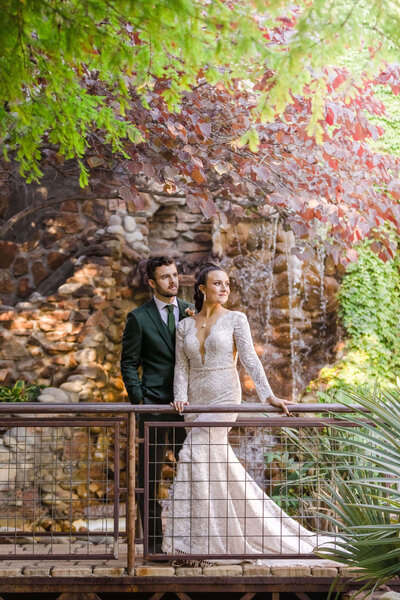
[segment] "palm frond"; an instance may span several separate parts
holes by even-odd
[[[376,389],[368,395],[354,391],[345,393],[346,398],[343,404],[356,403],[359,407],[350,418],[348,414],[334,414],[337,424],[330,425],[319,434],[317,455],[315,443],[290,430],[287,434],[292,443],[296,444],[305,460],[313,456],[319,461],[319,475],[324,477],[318,488],[319,500],[326,508],[317,515],[329,521],[339,534],[335,545],[321,546],[316,550],[319,556],[349,565],[359,572],[365,573],[357,579],[366,582],[362,589],[368,589],[396,577],[400,577],[400,389],[388,391]],[[357,426],[348,427],[349,421]]]

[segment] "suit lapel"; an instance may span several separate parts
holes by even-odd
[[[184,302],[178,298],[177,297],[177,301],[179,309],[179,321],[188,316],[184,312],[187,307],[187,303]]]
[[[148,314],[157,328],[161,336],[171,351],[174,353],[174,345],[168,330],[162,320],[158,309],[153,299],[146,306]]]

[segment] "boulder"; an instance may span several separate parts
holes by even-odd
[[[80,298],[83,297],[87,297],[87,296],[91,297],[95,295],[95,288],[91,285],[87,283],[82,285],[81,284],[78,288],[77,287],[73,293],[73,295]]]
[[[0,273],[0,293],[5,294],[10,294],[14,292],[14,284],[8,272],[4,271]],[[28,297],[26,296],[30,294],[25,295],[17,294],[21,297]],[[18,287],[18,291],[20,289],[19,285]]]
[[[120,225],[111,225],[106,228],[107,233],[115,235],[124,235],[125,232],[124,231],[123,227]]]
[[[5,269],[9,267],[12,263],[15,257],[18,248],[17,244],[9,241],[2,240],[0,243],[0,268]]]
[[[71,214],[67,216],[62,216],[57,219],[56,224],[68,234],[76,234],[84,230],[87,226],[87,222],[84,218],[79,215]]]
[[[60,266],[66,261],[68,257],[65,253],[58,252],[53,251],[48,254],[47,258],[47,262],[48,266],[51,270],[55,270],[56,269]],[[15,270],[15,265],[14,268]]]
[[[1,340],[0,337],[0,359],[7,360],[21,360],[21,359],[29,356],[29,353],[25,346],[25,344],[18,341],[12,336],[8,336],[6,337],[4,333]]]
[[[67,212],[71,212],[78,213],[79,209],[77,201],[72,199],[71,199],[64,201],[61,205],[61,210]]]
[[[68,381],[60,385],[61,390],[68,392],[79,393],[81,392],[84,385],[83,381],[72,381],[68,380]]]
[[[62,403],[69,403],[72,401],[69,393],[65,390],[58,388],[52,387],[48,387],[43,390],[39,396],[38,399],[39,402],[48,403],[53,403],[57,404]]]
[[[120,226],[122,223],[122,217],[118,214],[112,214],[109,219],[108,222],[108,226]]]
[[[287,259],[286,255],[282,254],[278,254],[275,258],[273,262],[273,272],[276,273],[282,273],[282,272],[287,270]]]
[[[131,216],[127,215],[124,219],[124,228],[127,232],[131,233],[135,231],[137,227],[136,220]]]
[[[93,363],[96,359],[96,351],[90,347],[86,347],[86,348],[78,350],[78,351],[74,353],[74,357],[78,363],[83,364],[87,364],[89,365]]]
[[[18,277],[24,275],[29,272],[28,271],[28,264],[27,260],[23,257],[19,256],[15,259],[13,269],[14,276]]]
[[[59,294],[68,295],[73,294],[81,287],[81,283],[65,283],[58,288],[58,292]]]
[[[127,242],[127,243],[132,244],[135,242],[139,242],[144,240],[143,235],[140,230],[136,230],[131,233],[129,233],[125,234],[125,238]]]

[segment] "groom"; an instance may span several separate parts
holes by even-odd
[[[176,297],[179,285],[177,268],[173,259],[161,256],[148,259],[146,268],[149,285],[154,294],[152,300],[128,313],[122,341],[121,371],[125,386],[131,403],[151,405],[163,404],[168,406],[173,400],[173,383],[175,359],[175,329],[178,322],[194,309],[193,305]],[[164,427],[158,429],[153,427],[150,431],[149,448],[149,504],[148,515],[149,553],[161,553],[162,533],[160,504],[157,500],[157,485],[160,480],[167,438],[172,442],[176,459],[185,438],[185,429]],[[150,421],[176,421],[184,418],[175,414],[146,413],[139,416],[139,437],[144,438],[144,423]],[[144,488],[144,444],[139,444],[138,487]],[[142,521],[144,525],[144,496],[140,493],[138,501]],[[139,367],[142,367],[142,378],[139,377]]]

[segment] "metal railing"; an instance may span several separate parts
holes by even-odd
[[[220,434],[226,448],[233,448],[232,460],[239,460],[245,470],[281,509],[309,531],[317,534],[329,528],[329,521],[321,518],[325,509],[319,491],[322,478],[329,476],[329,460],[334,461],[334,453],[325,447],[327,437],[322,435],[337,419],[338,413],[352,413],[354,409],[332,404],[299,404],[288,408],[297,418],[282,416],[270,405],[244,404],[237,406],[193,406],[185,408],[186,413],[238,413],[237,420],[196,422],[168,421],[148,419],[145,415],[174,413],[170,406],[133,406],[129,404],[50,404],[34,403],[20,404],[2,403],[0,407],[0,557],[10,559],[110,559],[125,556],[130,573],[142,543],[144,560],[159,560],[166,557],[151,542],[155,518],[171,518],[171,485],[177,469],[177,431],[207,430],[211,453],[208,468],[208,498],[212,497],[213,482],[210,477],[213,445]],[[241,559],[307,557],[311,554],[269,551],[269,536],[260,532],[261,551],[253,554],[240,549],[232,551],[228,519],[226,528],[227,553],[220,554],[188,552],[186,559]],[[143,485],[139,487],[135,485],[139,444],[142,444],[145,467]],[[137,520],[136,500],[142,498],[143,535]],[[341,417],[340,426],[347,428],[357,426],[351,419]],[[143,421],[143,437],[138,436],[136,422],[138,413]],[[171,558],[183,558],[179,552],[170,552]],[[151,465],[150,457],[154,457],[163,464]],[[169,441],[164,434],[167,427],[172,434]]]

